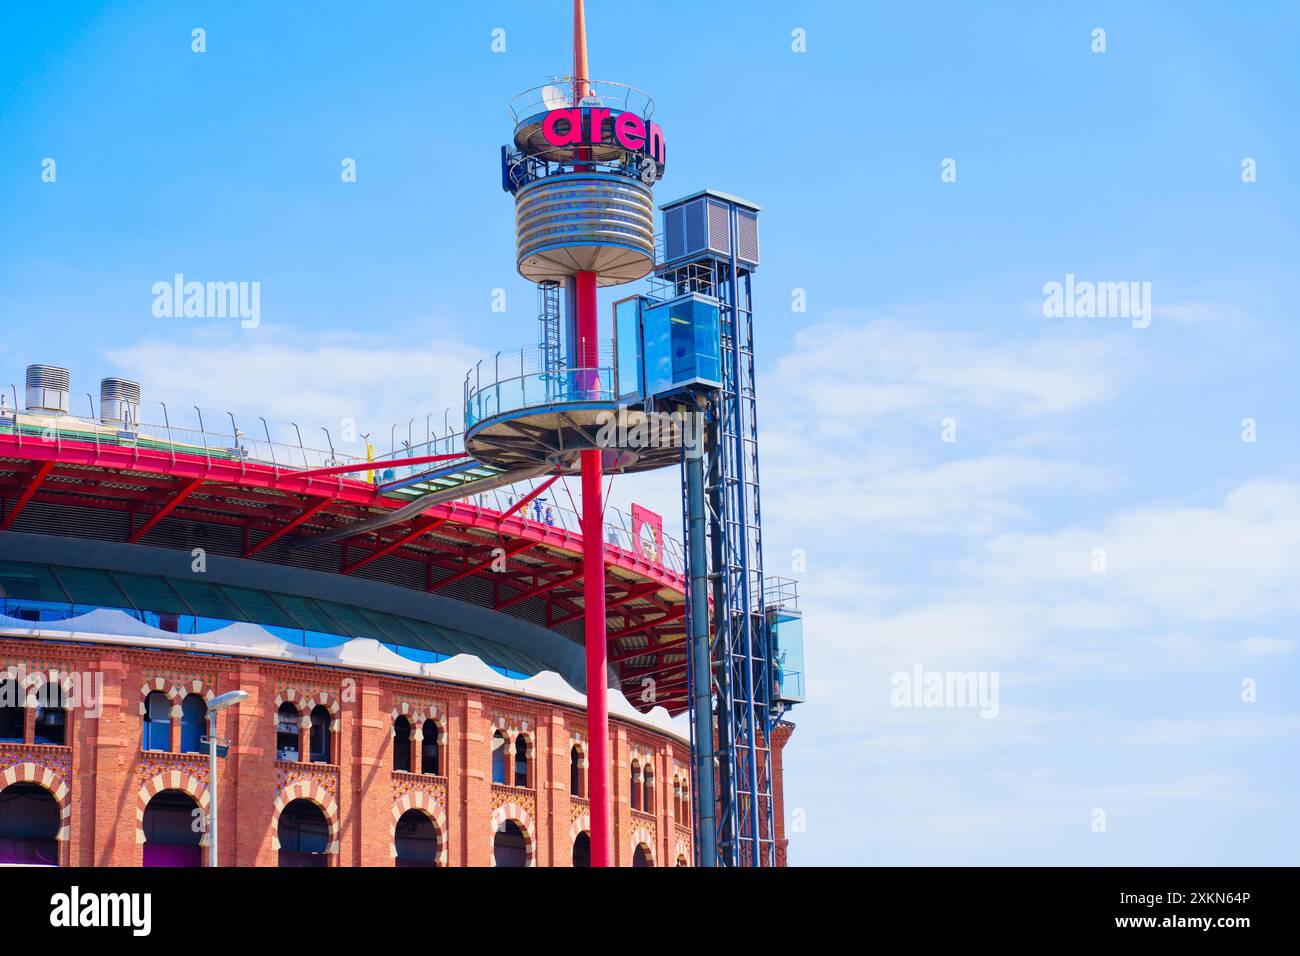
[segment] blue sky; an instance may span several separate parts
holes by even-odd
[[[765,3],[618,5],[593,0],[588,11],[592,74],[648,89],[670,144],[661,201],[711,186],[761,202],[763,261],[755,285],[768,571],[799,576],[807,612],[809,695],[787,755],[793,863],[1293,864],[1300,850],[1296,623],[1300,618],[1300,337],[1293,309],[1300,245],[1295,4]],[[7,3],[0,7],[0,385],[18,381],[30,360],[69,365],[77,394],[112,372],[139,378],[149,399],[328,426],[352,416],[376,432],[458,401],[464,369],[479,356],[533,340],[534,292],[513,270],[513,203],[499,188],[497,150],[509,135],[508,98],[567,68],[567,4]],[[153,317],[151,286],[179,271],[193,279],[261,282],[261,324]],[[999,715],[891,707],[890,676],[919,664],[928,671],[998,673]],[[1151,327],[1120,318],[1043,318],[1043,286],[1070,273],[1082,280],[1151,282]],[[613,494],[677,515],[674,473],[617,482]],[[357,160],[357,183],[339,182],[344,157]],[[207,53],[191,52],[192,28],[207,30]],[[492,29],[506,30],[506,53],[491,52]],[[496,288],[507,290],[507,313],[490,310]],[[1257,182],[1242,182],[1244,158],[1256,160]],[[956,182],[940,181],[944,159],[956,160]],[[807,52],[791,51],[794,29],[806,30]],[[41,182],[45,157],[56,160],[56,182]],[[1094,28],[1106,30],[1106,52],[1092,52]]]

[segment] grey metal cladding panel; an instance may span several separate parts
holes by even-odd
[[[686,254],[685,218],[684,211],[680,208],[667,211],[664,215],[665,231],[665,253],[667,261],[672,261]]]
[[[725,256],[730,254],[729,241],[729,222],[728,207],[723,203],[712,199],[707,200],[708,226],[709,237],[708,242],[708,248],[712,251]]]
[[[683,208],[686,224],[686,254],[691,255],[701,252],[707,247],[707,229],[705,204],[702,200],[688,204]]]
[[[757,215],[752,212],[742,209],[737,211],[737,258],[745,262],[759,265],[759,241]]]

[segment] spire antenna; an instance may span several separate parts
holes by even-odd
[[[574,96],[575,105],[589,94],[589,74],[585,20],[585,12],[583,0],[574,0],[573,31],[574,57],[573,74]]]

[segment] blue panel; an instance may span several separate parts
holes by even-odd
[[[721,384],[721,356],[719,308],[715,300],[696,294],[689,294],[643,310],[645,393],[657,396],[668,395],[686,388],[718,388]]]
[[[775,698],[789,704],[805,702],[804,667],[804,649],[802,619],[800,614],[783,609],[773,609],[768,612],[771,635],[772,653],[775,666]]]
[[[641,362],[641,342],[640,315],[643,301],[639,296],[616,302],[614,309],[616,364],[616,397],[620,405],[630,405],[640,402],[644,397],[644,375]]]

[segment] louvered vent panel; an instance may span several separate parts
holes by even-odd
[[[708,200],[709,249],[726,257],[730,253],[728,242],[728,210],[724,203],[714,200]]]
[[[759,246],[757,214],[740,208],[738,212],[738,219],[737,256],[739,260],[755,266],[759,264]]]

